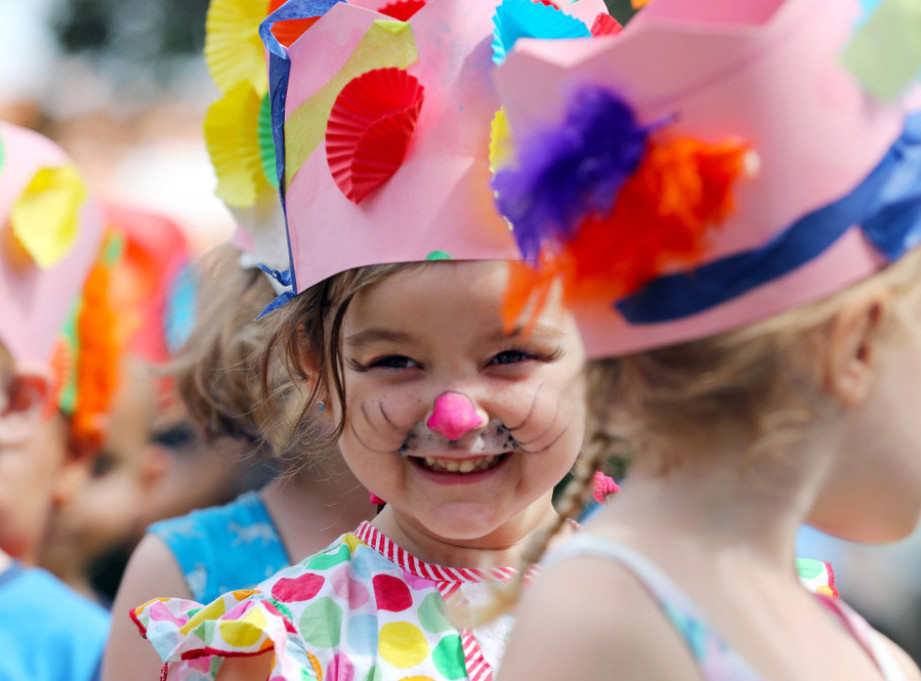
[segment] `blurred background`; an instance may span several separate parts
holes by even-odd
[[[126,203],[164,215],[184,227],[194,253],[200,254],[232,233],[231,214],[213,194],[216,183],[200,130],[207,107],[218,94],[206,72],[202,51],[207,0],[0,0],[0,117],[40,131],[59,142],[75,158],[97,193],[112,201]],[[921,661],[921,533],[890,547],[853,546],[806,529],[801,538],[799,555],[832,561],[841,595]],[[633,14],[629,0],[607,0],[611,10],[624,24]]]

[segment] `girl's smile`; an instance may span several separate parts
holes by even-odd
[[[501,262],[440,262],[409,269],[359,291],[347,309],[342,324],[345,399],[344,426],[339,446],[351,469],[367,488],[388,502],[377,523],[406,548],[437,561],[439,542],[461,547],[523,535],[552,515],[551,489],[568,472],[581,446],[585,424],[583,364],[584,356],[572,317],[554,300],[546,306],[530,333],[504,332],[501,311],[508,266]],[[332,417],[341,414],[342,405],[332,405]]]

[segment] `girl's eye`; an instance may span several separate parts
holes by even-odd
[[[508,350],[499,353],[495,356],[494,356],[490,362],[491,365],[507,365],[516,364],[536,358],[532,354],[518,350]]]
[[[395,355],[388,355],[374,360],[367,364],[368,368],[381,368],[386,369],[401,370],[418,368],[419,364],[412,359],[405,356]]]

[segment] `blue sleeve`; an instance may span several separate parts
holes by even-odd
[[[227,505],[193,512],[185,516],[155,523],[147,531],[160,538],[172,552],[182,572],[193,598],[200,603],[207,603],[229,591],[254,586],[284,567],[290,562],[274,525],[258,494],[249,492]]]

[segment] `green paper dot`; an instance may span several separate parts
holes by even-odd
[[[438,633],[452,629],[453,627],[444,614],[445,606],[442,597],[437,593],[430,593],[423,601],[419,609],[419,618],[421,626],[427,631],[431,633]]]
[[[306,568],[310,570],[326,570],[349,560],[351,556],[349,545],[343,544],[339,548],[336,554],[323,554],[315,556],[307,563]]]
[[[338,645],[340,640],[343,615],[342,608],[328,597],[323,597],[308,605],[303,611],[300,617],[299,624],[301,635],[308,644],[321,648],[332,648]]]
[[[453,634],[444,637],[435,648],[432,655],[435,666],[443,677],[452,681],[463,678],[467,676],[464,653],[460,636]]]
[[[429,253],[426,257],[427,261],[451,260],[453,259],[451,255],[444,251],[437,250]]]

